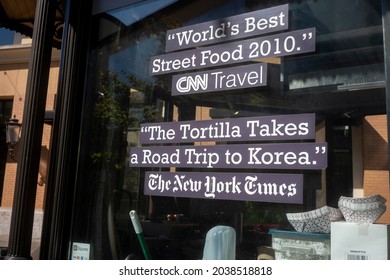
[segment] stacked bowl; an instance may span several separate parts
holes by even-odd
[[[373,223],[378,220],[381,215],[386,211],[386,200],[382,195],[377,194],[371,196],[360,198],[356,198],[341,196],[338,202],[338,206],[345,219],[347,222],[362,223]]]
[[[343,216],[339,209],[327,206],[322,207],[311,211],[306,212],[292,213],[286,213],[287,219],[297,232],[316,233],[330,233],[331,222],[341,220],[343,220]]]

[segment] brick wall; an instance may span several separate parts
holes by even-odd
[[[390,223],[390,209],[389,205],[390,201],[388,159],[387,119],[386,115],[378,115],[376,116],[370,116],[366,117],[363,126],[363,161],[364,177],[363,181],[364,189],[364,196],[369,196],[375,194],[380,194],[387,199],[387,206],[388,210],[384,213],[378,221],[378,223]]]
[[[22,123],[28,68],[28,63],[15,63],[13,64],[0,64],[0,82],[1,86],[0,91],[0,98],[13,98],[13,105],[12,116],[15,116]],[[42,138],[42,146],[40,167],[40,171],[37,175],[37,185],[36,208],[39,209],[43,209],[46,176],[50,146],[51,129],[51,125],[45,125],[44,128]],[[12,208],[16,174],[17,162],[8,156],[3,185],[3,192],[1,204],[1,208]],[[46,110],[52,110],[54,106],[59,69],[59,61],[54,61],[51,68],[48,87]],[[14,153],[17,159],[18,155],[18,147],[16,147]],[[22,127],[22,134],[23,132],[23,125]]]

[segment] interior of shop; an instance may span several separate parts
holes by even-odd
[[[158,4],[146,1],[95,15],[88,66],[87,84],[84,100],[83,119],[73,220],[72,241],[91,244],[91,259],[142,259],[143,255],[129,217],[129,210],[137,210],[146,242],[154,259],[203,259],[206,233],[215,226],[224,225],[236,229],[236,259],[254,259],[270,256],[268,250],[272,243],[272,230],[295,231],[285,214],[309,211],[326,206],[337,208],[341,196],[352,197],[364,189],[362,162],[367,161],[362,147],[367,130],[368,117],[386,115],[384,58],[381,1],[356,0],[351,7],[349,0],[265,1],[242,0],[194,1],[160,0]],[[141,124],[218,120],[315,113],[315,137],[311,140],[298,140],[293,143],[327,142],[327,168],[319,170],[306,170],[302,169],[284,170],[272,169],[265,172],[280,175],[287,174],[303,174],[302,203],[284,203],[150,195],[144,195],[146,172],[199,172],[260,173],[265,171],[254,168],[215,168],[211,170],[195,164],[189,167],[133,167],[130,163],[131,149],[140,146]],[[242,67],[252,63],[267,63],[266,86],[176,95],[172,96],[172,73],[149,75],[149,58],[165,54],[166,32],[170,30],[286,4],[288,5],[288,32],[311,28],[315,28],[315,50],[307,53],[259,58],[237,64]],[[236,144],[263,144],[259,141],[198,141],[185,145],[202,146],[223,146],[227,149]],[[176,143],[157,143],[153,146],[184,145]],[[279,36],[277,31],[261,36]],[[286,48],[290,48],[289,42],[287,37],[284,42]],[[212,66],[201,71],[214,70]],[[277,140],[269,143],[282,143]]]

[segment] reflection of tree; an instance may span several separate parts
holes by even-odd
[[[123,83],[115,73],[107,72],[102,72],[99,76],[97,88],[97,98],[94,104],[89,139],[90,137],[90,144],[89,149],[90,153],[91,165],[89,168],[93,168],[93,182],[94,192],[93,192],[95,204],[94,211],[95,241],[100,251],[95,252],[103,258],[124,258],[123,255],[128,254],[128,245],[120,240],[120,232],[127,229],[128,225],[128,221],[124,219],[120,219],[121,213],[120,206],[124,200],[131,204],[131,198],[130,194],[123,190],[123,180],[126,152],[126,134],[129,121],[128,115],[129,99],[129,86]],[[106,255],[109,251],[111,255]]]
[[[120,80],[119,76],[116,73],[108,72],[101,73],[98,88],[98,98],[93,111],[94,127],[93,131],[97,134],[92,136],[93,140],[95,144],[91,153],[92,163],[96,164],[98,169],[106,175],[104,180],[108,181],[110,185],[120,189],[128,185],[129,189],[138,187],[138,176],[135,176],[138,170],[124,168],[126,155],[126,150],[127,146],[137,145],[137,143],[127,143],[127,133],[130,131],[137,133],[141,123],[156,121],[157,112],[153,100],[153,85],[139,79],[134,76],[127,76],[127,84]],[[125,176],[117,182],[111,175],[121,171],[132,173]],[[130,93],[135,91],[137,94]],[[126,182],[122,181],[125,177]]]
[[[154,88],[152,84],[146,82],[139,79],[132,75],[127,77],[132,89],[136,89],[142,96],[142,102],[135,102],[130,96],[130,110],[135,109],[140,109],[142,112],[142,114],[138,116],[133,116],[130,111],[129,123],[129,129],[134,129],[140,127],[140,123],[154,122],[156,118],[156,110],[155,105],[153,101],[153,90]]]
[[[129,99],[129,87],[119,80],[116,74],[109,72],[101,73],[99,84],[98,100],[94,108],[94,123],[96,127],[93,131],[99,134],[95,140],[99,142],[104,141],[105,137],[103,137],[104,134],[115,143],[114,138],[121,137],[122,133],[127,130],[129,120],[127,111]],[[122,164],[119,153],[121,151],[111,149],[108,145],[104,149],[101,142],[91,154],[93,162],[101,161],[107,163],[112,163],[115,169],[120,169]],[[119,143],[123,143],[123,139]]]
[[[154,91],[160,87],[141,80],[132,75],[127,77],[128,84],[122,82],[116,73],[108,72],[101,73],[98,88],[98,98],[93,110],[94,126],[94,130],[97,134],[95,140],[102,141],[105,139],[102,134],[106,133],[109,135],[118,134],[125,135],[129,129],[139,129],[141,123],[155,122],[157,118],[157,111],[155,107],[154,96]],[[95,162],[101,159],[111,162],[118,158],[118,155],[114,153],[112,149],[105,150],[99,143],[92,155]],[[135,90],[138,94],[138,100],[132,99],[131,90]],[[133,113],[132,111],[141,111],[139,115]],[[117,162],[118,166],[121,163]]]
[[[133,76],[129,76],[125,83],[117,73],[107,71],[100,73],[97,88],[97,98],[94,104],[90,132],[90,151],[91,167],[94,171],[93,180],[95,200],[96,242],[101,244],[101,248],[107,247],[111,254],[102,258],[124,258],[129,252],[128,234],[129,224],[128,212],[135,207],[132,202],[138,192],[140,175],[138,168],[126,168],[126,158],[128,145],[136,145],[137,143],[129,143],[127,138],[129,134],[137,135],[141,123],[156,121],[157,112],[154,102],[154,86]],[[108,251],[103,249],[100,255]],[[106,239],[108,235],[109,244]]]
[[[103,55],[97,57],[98,62],[102,59],[102,67],[107,67],[106,58],[110,59],[121,50],[131,50],[137,52],[136,56],[132,54],[126,66],[133,71],[134,76],[129,73],[115,73],[108,71],[101,72],[97,77],[96,91],[91,96],[91,114],[85,114],[85,120],[88,124],[84,130],[88,134],[85,149],[89,156],[85,167],[88,178],[82,188],[89,197],[88,201],[92,203],[91,207],[79,206],[86,209],[88,218],[85,222],[91,225],[84,234],[91,236],[87,239],[94,243],[94,254],[99,259],[123,259],[130,252],[131,238],[128,213],[130,209],[136,209],[137,205],[132,205],[132,201],[137,200],[132,191],[137,192],[141,183],[139,168],[126,168],[126,161],[127,149],[129,145],[137,145],[136,140],[126,139],[131,136],[136,136],[141,123],[160,121],[156,107],[156,98],[167,100],[168,91],[161,84],[169,84],[169,77],[165,77],[165,81],[159,78],[148,82],[139,77],[147,77],[145,65],[139,65],[147,61],[145,57],[162,51],[164,47],[166,25],[160,20],[155,20],[155,17],[148,17],[133,24],[128,28],[122,28],[99,41],[98,54],[109,53],[108,57]],[[113,66],[117,62],[113,59],[109,63]]]
[[[103,124],[110,126],[120,127],[123,128],[127,126],[127,115],[126,111],[128,99],[129,87],[120,81],[117,75],[111,72],[101,73],[99,91],[99,97],[98,101],[95,106],[94,111],[94,115],[97,121]]]
[[[100,73],[98,87],[98,97],[93,110],[93,130],[94,135],[90,135],[93,143],[90,154],[93,164],[101,164],[101,169],[106,175],[105,180],[111,181],[109,178],[112,171],[119,171],[124,167],[126,155],[126,146],[138,145],[136,143],[128,143],[126,138],[129,131],[138,131],[141,123],[145,123],[161,121],[158,117],[158,112],[156,108],[155,99],[156,92],[162,92],[165,90],[160,86],[143,81],[132,75],[127,77],[127,83],[123,82],[120,78],[118,74],[109,71]],[[137,176],[125,176],[125,178],[133,178],[133,182],[126,182],[126,186],[136,186]],[[117,187],[124,187],[119,185]]]

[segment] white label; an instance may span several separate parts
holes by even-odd
[[[71,251],[72,249],[71,258],[73,260],[89,260],[90,256],[90,244],[84,243],[80,243],[75,242],[71,244],[73,245],[72,246]]]

